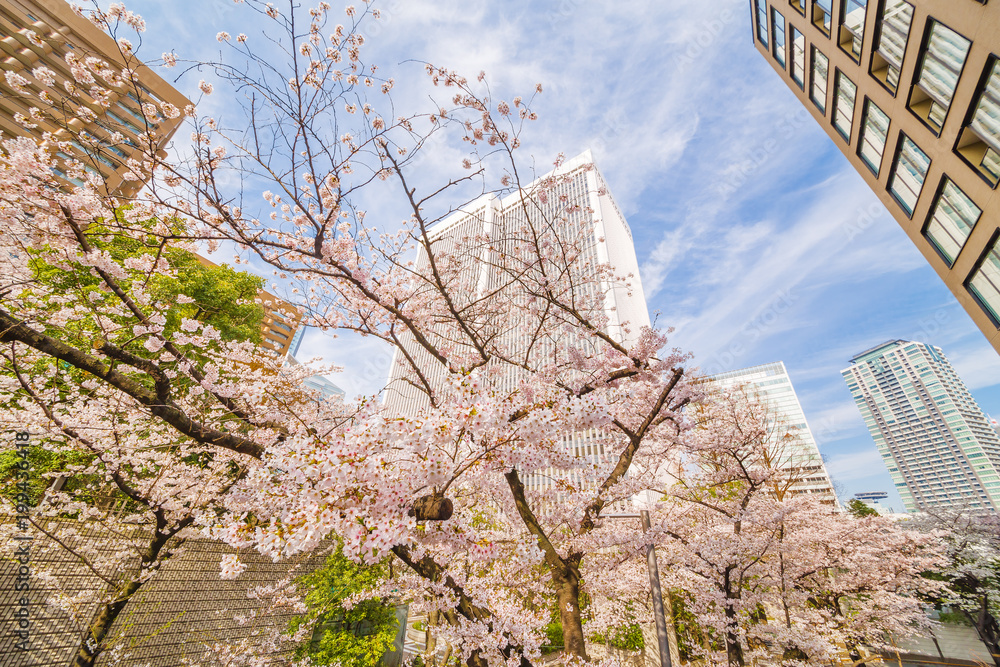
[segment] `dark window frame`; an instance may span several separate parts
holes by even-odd
[[[954,97],[967,67],[973,41],[967,37],[943,22],[933,17],[928,17],[925,22],[923,34],[918,52],[918,60],[913,72],[906,103],[906,109],[924,125],[936,137],[940,137],[948,120],[949,115],[954,103]],[[955,89],[952,93],[952,100],[945,112],[940,131],[936,130],[929,122],[912,109],[912,99],[918,84],[925,59],[932,29],[934,24],[938,24],[953,32],[969,42],[969,49],[964,60],[956,81]]]
[[[933,199],[924,223],[921,228],[921,235],[935,251],[950,270],[955,265],[967,246],[968,238],[970,237],[978,223],[983,217],[983,210],[977,203],[976,206],[980,208],[980,212],[979,216],[970,229],[969,235],[957,254],[954,260],[949,260],[933,239],[928,234],[928,229],[934,217],[935,210],[943,194],[946,185],[949,181],[967,198],[972,199],[955,181],[946,174],[942,174]]]
[[[757,40],[770,50],[770,42],[768,30],[769,30],[767,9],[768,5],[767,0],[754,0],[754,23]],[[761,7],[763,4],[763,10],[764,22],[763,29],[765,34],[761,37]]]
[[[833,103],[831,106],[830,120],[836,132],[850,145],[853,137],[853,127],[856,116],[858,87],[856,83],[839,68],[835,68],[833,92]],[[854,87],[854,100],[851,115],[851,122],[847,136],[842,132],[836,121],[836,117],[839,106],[839,99],[840,81],[842,77],[848,80]]]
[[[880,42],[883,30],[881,20],[876,20],[874,33],[872,39],[872,46],[868,61],[868,74],[873,79],[884,89],[894,97],[896,97],[899,87],[898,81],[894,91],[889,85],[879,77],[874,74],[875,70],[874,65],[876,57],[880,57],[877,52],[877,46]],[[888,0],[876,0],[877,4],[876,16],[883,16],[886,4]],[[903,60],[905,61],[913,26],[913,20],[911,14],[911,22],[907,34],[907,39],[903,54]],[[903,0],[913,8],[915,14],[915,5],[909,0]]]
[[[811,47],[809,61],[809,98],[819,111],[825,116],[827,111],[830,94],[830,64],[829,57],[824,54],[814,43]],[[823,107],[815,100],[815,74],[816,70],[815,63],[817,53],[823,56],[827,62],[827,68],[825,85]]]
[[[791,80],[799,86],[800,90],[805,91],[809,64],[806,38],[804,33],[789,22],[786,24],[786,39],[788,40],[789,56],[789,61],[790,65],[788,69]],[[795,33],[802,37],[803,46],[802,49],[802,79],[798,81],[795,77]]]
[[[831,10],[828,16],[828,20],[830,27],[826,28],[821,20],[817,23],[817,6],[820,0],[807,0],[809,4],[810,15],[809,19],[811,24],[822,34],[829,38],[833,33],[833,6],[834,0],[829,0],[831,6]],[[821,11],[822,14],[826,14],[826,12]]]
[[[899,204],[903,212],[908,213],[907,218],[912,220],[924,191],[933,161],[921,147],[908,135],[900,129],[895,148],[889,176],[886,181],[886,190],[891,197]],[[893,185],[896,171],[903,148],[905,140],[909,140],[922,153],[928,158],[927,171],[924,176],[919,192],[917,192],[917,199],[914,203],[913,210],[907,212],[907,206],[893,191]]]
[[[1000,320],[975,292],[971,288],[971,283],[974,276],[978,273],[995,246],[1000,242],[1000,229],[993,232],[989,241],[985,246],[973,268],[963,282],[963,286],[967,292],[981,308],[996,328],[1000,328]]]
[[[783,69],[787,69],[788,55],[788,36],[787,32],[788,26],[788,22],[783,14],[781,14],[775,6],[770,7],[770,17],[771,45],[770,49],[772,57],[781,65]],[[779,49],[783,52],[780,61],[777,55],[779,48],[777,37],[778,32],[777,29],[776,17],[780,17],[782,24],[782,28],[781,32],[784,42]]]
[[[966,110],[961,129],[959,132],[952,150],[970,169],[994,190],[1000,185],[1000,179],[995,183],[989,178],[960,151],[960,145],[966,131],[972,131],[970,127],[982,97],[985,93],[990,77],[995,66],[1000,66],[1000,55],[991,52],[987,59],[976,88],[976,93],[973,97],[971,102]]]
[[[862,121],[860,127],[856,151],[858,157],[861,161],[877,179],[881,177],[881,165],[885,159],[885,149],[888,142],[892,125],[892,120],[870,97],[865,96],[862,108]],[[862,150],[864,146],[864,133],[868,116],[869,106],[874,106],[889,119],[889,124],[886,130],[886,139],[881,151],[880,159],[877,168],[869,164],[862,154]]]
[[[844,49],[844,42],[840,38],[840,30],[844,29],[844,25],[846,17],[848,4],[846,0],[841,0],[840,9],[840,20],[838,24],[838,45],[842,52],[846,53],[851,60],[857,64],[861,63],[864,53],[864,40],[866,36],[865,28],[867,28],[867,24],[868,12],[873,0],[866,0],[866,8],[865,19],[862,30],[862,52],[855,57],[852,50]]]
[[[789,0],[789,5],[794,9],[801,15],[806,17],[807,7],[807,0]]]

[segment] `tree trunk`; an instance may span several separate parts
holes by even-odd
[[[738,631],[738,623],[737,612],[734,601],[739,599],[739,594],[730,592],[734,585],[731,579],[731,567],[727,567],[724,574],[723,591],[726,597],[725,613],[727,624],[725,633],[727,657],[727,661],[730,666],[736,665],[740,667],[745,667],[745,658]]]
[[[106,650],[105,641],[114,623],[123,611],[133,595],[150,579],[141,580],[141,576],[151,564],[157,561],[164,546],[176,532],[166,530],[165,523],[158,517],[156,527],[146,553],[142,557],[139,571],[121,590],[113,600],[100,606],[89,624],[86,634],[77,651],[71,664],[72,667],[94,667],[98,657]]]
[[[568,565],[561,571],[553,571],[553,580],[556,585],[560,616],[563,632],[565,654],[589,660],[586,651],[579,600],[580,596],[580,574],[576,567]]]
[[[981,640],[990,652],[995,666],[1000,667],[1000,628],[996,619],[989,611],[988,593],[982,597],[982,603],[979,612],[974,616],[967,611],[963,610],[976,629]]]

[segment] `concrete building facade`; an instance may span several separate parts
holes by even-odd
[[[755,46],[866,181],[996,349],[1000,352],[1000,200],[996,191],[1000,176],[1000,3],[975,0],[750,0]]]
[[[898,340],[888,342],[856,355],[842,374],[909,513],[939,507],[959,506],[992,511],[1000,510],[1000,438],[940,349],[923,343]]]
[[[641,327],[651,324],[641,285],[631,231],[594,162],[592,154],[587,151],[564,162],[555,170],[505,197],[487,194],[432,227],[430,233],[438,251],[452,253],[463,239],[485,236],[491,239],[491,252],[502,253],[507,244],[514,244],[531,224],[562,224],[560,220],[583,224],[589,238],[582,245],[582,256],[572,270],[588,271],[609,262],[617,275],[633,275],[629,285],[613,283],[605,278],[577,275],[573,280],[585,290],[600,290],[605,296],[606,333],[629,346],[636,343]],[[525,476],[525,484],[529,491],[551,491],[562,480],[579,488],[593,482],[591,469],[585,463],[606,462],[606,455],[601,437],[588,431],[565,434],[565,446],[581,463],[579,470],[553,469]],[[411,415],[428,405],[427,395],[414,388],[412,380],[407,379],[408,363],[397,350],[394,355],[387,387],[383,394],[385,405],[394,413]],[[547,334],[530,344],[523,322],[517,322],[510,329],[496,334],[512,355],[526,354],[545,356],[565,342],[549,338]],[[503,278],[490,266],[495,257],[475,255],[461,269],[469,272],[469,283],[478,285],[479,293],[508,289],[500,285]],[[443,381],[447,373],[424,349],[414,345],[407,355],[416,360],[433,385]],[[415,273],[428,272],[429,258],[421,251],[416,262]],[[504,292],[511,308],[516,308],[522,295],[516,289]],[[512,366],[507,374],[510,389],[516,387],[521,370]],[[540,196],[539,183],[556,182]],[[475,299],[477,294],[453,295],[459,299]],[[577,339],[574,344],[587,344]]]
[[[728,388],[742,385],[748,387],[753,395],[764,401],[788,430],[789,436],[781,446],[783,450],[779,454],[782,468],[786,468],[798,480],[788,489],[794,494],[815,494],[825,502],[836,505],[837,499],[830,479],[786,368],[781,361],[713,375],[709,379],[719,387]]]
[[[126,162],[143,147],[161,150],[184,120],[183,110],[191,102],[159,76],[137,61],[127,62],[115,40],[89,20],[79,15],[63,0],[0,0],[0,68],[5,73],[0,78],[0,132],[4,137],[29,136],[41,141],[44,132],[51,132],[56,140],[70,142],[67,151],[52,145],[53,153],[63,167],[71,158],[81,161],[85,170],[99,175],[108,193],[128,197],[134,195],[145,184],[139,180],[125,180]],[[93,96],[88,85],[75,83],[67,56],[83,61],[90,57],[97,57],[118,75],[126,66],[135,70],[135,80],[119,87],[105,86],[109,93],[102,101]],[[72,115],[68,118],[46,115],[31,117],[32,99],[46,91]],[[18,74],[26,79],[29,95],[19,92],[7,81],[6,73]],[[46,67],[56,75],[50,85],[32,74],[40,66]],[[143,114],[142,103],[153,103],[157,108],[156,120],[150,120]],[[60,168],[56,173],[70,187],[83,183]],[[172,118],[162,110],[164,101],[176,108],[179,113]],[[17,120],[17,116],[29,118],[36,127],[30,128]],[[63,85],[74,82],[76,94],[71,96]]]

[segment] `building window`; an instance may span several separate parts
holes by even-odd
[[[902,0],[883,0],[878,23],[879,31],[871,68],[871,74],[894,94],[897,90],[899,78],[913,15],[913,6]]]
[[[827,57],[815,47],[812,47],[811,80],[811,89],[810,96],[813,102],[819,109],[823,113],[825,113],[826,103],[828,71],[829,62]]]
[[[856,62],[860,62],[862,52],[868,0],[844,0],[842,7],[843,16],[840,29],[839,42],[842,49],[853,57]]]
[[[929,157],[911,140],[905,135],[901,135],[901,144],[889,182],[889,190],[908,215],[912,215],[915,208],[925,180],[930,163]]]
[[[798,84],[800,88],[804,88],[805,74],[805,40],[803,34],[793,27],[791,28],[792,50],[792,58],[791,71],[792,79]]]
[[[987,69],[988,75],[983,85],[970,122],[959,138],[958,153],[971,165],[994,187],[1000,182],[1000,59],[994,57]]]
[[[991,243],[967,282],[967,288],[993,320],[994,324],[1000,326],[1000,240],[995,234]]]
[[[800,14],[805,15],[806,9],[805,0],[789,0],[789,4],[797,10]]]
[[[829,36],[831,31],[832,15],[832,0],[812,0],[812,23],[826,35]]]
[[[983,212],[946,176],[932,209],[931,215],[923,232],[951,267]]]
[[[970,41],[937,21],[931,20],[929,24],[928,33],[917,77],[917,81],[911,92],[909,108],[938,134],[940,134],[971,45]]]
[[[772,49],[774,58],[780,63],[783,68],[786,64],[786,50],[785,27],[785,21],[783,15],[772,8],[772,21],[773,43]]]
[[[853,114],[855,106],[857,87],[844,73],[838,70],[836,76],[836,103],[834,107],[832,120],[835,127],[849,144],[851,140]]]
[[[757,19],[757,35],[758,39],[764,46],[768,45],[767,19],[766,8],[766,0],[755,0]]]

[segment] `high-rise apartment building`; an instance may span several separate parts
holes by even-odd
[[[582,254],[575,266],[582,272],[607,262],[615,267],[617,275],[633,275],[630,285],[611,284],[605,279],[583,275],[573,276],[581,290],[600,290],[605,296],[606,332],[627,345],[635,344],[641,328],[650,324],[639,276],[638,265],[630,229],[595,165],[590,151],[586,151],[521,190],[502,198],[490,193],[435,225],[430,232],[439,252],[452,252],[462,239],[484,236],[491,240],[489,252],[501,253],[506,245],[525,237],[528,225],[557,224],[563,219],[582,224],[588,237],[581,247]],[[407,364],[397,349],[392,363],[388,385],[383,395],[386,407],[398,414],[411,414],[429,404],[426,395],[415,389],[407,375]],[[514,287],[509,290],[501,285],[506,278],[492,268],[493,257],[475,255],[463,268],[470,273],[468,283],[477,285],[479,293],[507,290],[504,296],[508,308],[516,308],[521,296]],[[550,470],[526,476],[525,483],[529,491],[554,489],[558,478],[578,487],[592,482],[582,465],[580,470]],[[584,462],[601,462],[606,459],[602,443],[589,432],[565,434],[565,447]],[[497,335],[511,355],[527,354],[530,338],[520,325]],[[442,381],[446,373],[422,349],[415,346],[409,354],[418,361],[433,385]],[[531,354],[545,354],[561,343],[557,340],[546,339],[532,343]],[[428,270],[430,261],[422,251],[417,259],[415,271],[419,274]],[[512,367],[508,376],[513,388],[521,371]],[[470,302],[479,294],[457,295]],[[537,186],[544,182],[550,183],[541,194]]]
[[[994,348],[1000,352],[1000,197],[995,196],[1000,169],[1000,3],[973,0],[750,0],[755,45],[867,182],[972,317]]]
[[[842,373],[907,510],[911,512],[937,507],[958,506],[1000,510],[1000,438],[940,349],[923,343],[896,340],[887,342],[857,355]]]
[[[802,408],[783,362],[776,362],[713,375],[708,379],[721,388],[747,386],[751,396],[759,398],[774,412],[781,425],[788,429],[787,437],[783,437],[781,443],[775,443],[780,449],[777,453],[780,467],[788,471],[795,481],[788,490],[793,494],[816,494],[822,501],[837,505],[835,492]]]
[[[93,96],[89,86],[75,81],[67,57],[73,57],[84,63],[90,56],[104,61],[112,73],[119,74],[126,65],[116,41],[88,19],[80,17],[65,0],[0,0],[0,69],[23,77],[28,81],[29,97],[11,87],[5,75],[0,77],[0,132],[4,137],[29,136],[41,140],[44,132],[51,132],[56,140],[70,142],[72,147],[66,154],[59,150],[54,156],[64,161],[79,159],[88,172],[99,174],[109,193],[131,196],[144,186],[142,181],[124,179],[127,160],[136,154],[138,146],[151,146],[142,136],[149,132],[155,133],[153,147],[162,148],[183,121],[183,111],[190,101],[146,66],[130,63],[137,78],[118,87],[107,85],[102,99]],[[45,90],[73,115],[68,119],[48,117],[44,114],[33,118],[31,99]],[[33,75],[33,71],[42,65],[54,73],[54,81],[48,82]],[[149,120],[143,112],[142,103],[152,103],[158,107],[155,120]],[[83,183],[60,169],[55,175],[65,179],[68,187]],[[173,105],[180,113],[172,118],[163,111],[162,102]],[[64,86],[67,82],[76,85],[77,96],[69,96]],[[28,118],[35,128],[26,127],[16,116]]]

